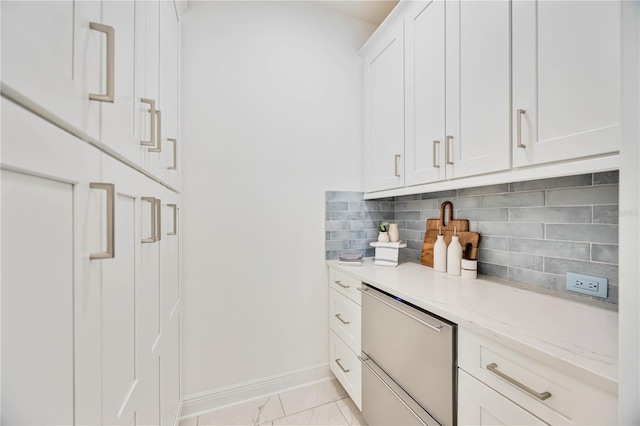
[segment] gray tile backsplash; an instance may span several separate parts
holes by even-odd
[[[470,220],[470,230],[481,233],[478,272],[529,286],[565,293],[565,272],[575,272],[609,278],[609,295],[605,302],[618,304],[618,171],[606,172],[427,193],[363,202],[361,192],[327,192],[327,236],[326,259],[336,258],[341,251],[362,250],[366,256],[373,256],[373,250],[367,245],[377,237],[376,225],[380,219],[397,223],[400,230],[400,238],[409,246],[400,253],[404,257],[419,262],[427,219],[439,217],[439,205],[446,200],[454,204],[454,217]]]

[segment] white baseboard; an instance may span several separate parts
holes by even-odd
[[[227,406],[259,397],[275,394],[311,383],[329,379],[333,376],[327,363],[310,367],[264,378],[190,395],[184,397],[180,417],[182,419],[193,417]]]

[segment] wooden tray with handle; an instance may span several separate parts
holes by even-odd
[[[477,250],[480,237],[478,233],[469,231],[469,221],[465,219],[453,219],[453,206],[450,200],[442,203],[440,210],[440,218],[436,219],[427,219],[425,236],[421,256],[421,263],[427,266],[433,267],[433,250],[438,234],[438,228],[441,227],[445,242],[450,243],[455,229],[459,238],[460,245],[462,245],[463,257],[467,259],[477,259]],[[445,219],[446,207],[449,207],[446,221]]]

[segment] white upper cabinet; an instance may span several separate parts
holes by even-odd
[[[621,127],[621,4],[617,1],[513,1],[513,162],[515,167],[551,162],[615,152],[620,149]]]
[[[387,26],[383,33],[376,33],[375,37],[362,53],[364,64],[364,89],[365,183],[367,192],[395,188],[404,186],[404,57],[403,26],[401,20]]]
[[[443,0],[427,2],[417,2],[407,10],[405,18],[405,82],[406,86],[405,105],[406,136],[405,143],[405,182],[406,186],[439,181],[445,178],[444,154],[445,132],[445,4]]]
[[[463,177],[508,169],[510,164],[510,1],[472,1],[446,0],[446,62],[446,125],[445,156],[450,160],[447,164],[447,179]]]
[[[101,94],[101,40],[105,35],[90,28],[90,22],[100,23],[100,2],[1,1],[2,51],[2,77],[3,92],[10,90],[16,92],[41,108],[53,113],[78,130],[97,140],[99,136],[99,114],[100,102],[89,100],[89,94]]]

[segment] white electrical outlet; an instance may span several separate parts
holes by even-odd
[[[597,277],[575,273],[567,272],[566,279],[566,290],[572,291],[603,298],[607,298],[608,288],[608,279],[606,278]]]

